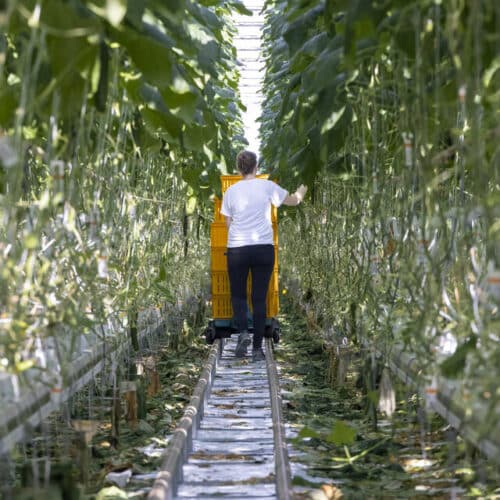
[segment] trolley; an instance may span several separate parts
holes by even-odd
[[[212,344],[216,338],[226,338],[237,332],[232,309],[226,256],[228,231],[225,223],[224,216],[220,213],[221,207],[221,200],[216,197],[214,201],[214,220],[211,225],[211,281],[212,317],[205,331],[205,336],[207,343]],[[280,327],[277,317],[279,309],[278,264],[278,242],[277,219],[277,208],[272,206],[272,222],[274,235],[275,263],[270,282],[266,302],[267,315],[265,337],[271,337],[275,343],[279,342],[280,334]],[[222,175],[221,179],[223,195],[227,188],[242,178],[238,175]],[[251,313],[251,276],[249,275],[247,287],[248,307],[248,329],[251,333],[253,329]],[[264,174],[257,177],[267,179],[268,175]]]

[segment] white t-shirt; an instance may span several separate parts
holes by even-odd
[[[229,229],[227,247],[230,248],[250,245],[273,244],[273,233],[271,217],[271,204],[277,207],[281,205],[289,192],[270,180],[261,179],[250,179],[239,181],[227,189],[223,197],[221,211],[222,215],[231,217],[232,221]]]

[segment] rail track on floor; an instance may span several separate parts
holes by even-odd
[[[162,464],[148,497],[151,500],[222,497],[227,498],[291,498],[291,476],[285,437],[277,368],[273,353],[272,340],[267,338],[265,344],[266,360],[252,363],[250,357],[236,358],[234,354],[236,339],[216,339],[213,345],[189,404],[170,441]]]

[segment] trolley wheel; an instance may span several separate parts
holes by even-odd
[[[273,337],[273,341],[276,345],[279,342],[280,338],[280,333],[279,328],[278,330],[274,330],[273,332],[272,339]]]
[[[209,324],[205,330],[205,337],[207,344],[213,344],[216,338],[216,330],[214,325],[210,324]]]
[[[280,339],[280,335],[281,331],[280,325],[277,319],[273,318],[272,317],[270,325],[267,326],[265,336],[271,338],[272,338],[274,343],[278,343]]]

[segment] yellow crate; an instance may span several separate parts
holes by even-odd
[[[272,226],[273,228],[273,243],[277,249],[278,243],[278,233],[277,222],[273,222]]]
[[[225,223],[225,219],[223,215],[220,213],[222,202],[219,198],[215,197],[214,198],[214,222],[221,222]]]
[[[221,175],[220,178],[221,179],[222,193],[224,194],[227,189],[232,185],[241,180],[242,180],[242,176],[240,175]],[[268,176],[264,177],[267,178]]]
[[[230,296],[230,288],[229,283],[228,276],[227,272],[211,272],[211,287],[212,295],[225,295]]]
[[[279,307],[279,291],[272,292],[274,293],[269,292],[267,298],[267,316],[268,318],[272,317],[276,317],[278,315]]]
[[[210,233],[211,243],[211,247],[227,247],[227,239],[228,231],[225,223],[220,223],[214,222],[211,225]]]
[[[269,285],[268,294],[269,296],[269,293],[273,293],[278,290],[278,271],[277,267],[275,267],[271,276]]]
[[[211,273],[211,285],[212,295],[225,295],[230,296],[230,287],[228,275],[226,271],[216,271]]]
[[[230,297],[229,295],[222,295],[218,296],[216,295],[212,295],[212,314],[214,319],[228,319],[233,317],[233,314]]]
[[[213,317],[217,319],[228,319],[233,317],[230,295],[230,288],[227,273],[227,241],[228,231],[223,217],[220,213],[221,200],[216,197],[214,201],[214,221],[211,225],[211,267],[212,289],[212,309]],[[275,264],[269,286],[268,294],[266,299],[267,317],[272,317],[278,315],[279,305],[278,280],[278,241],[277,218],[277,209],[272,206],[272,216],[275,251]],[[226,191],[228,187],[241,179],[240,175],[221,176],[222,192]],[[251,311],[251,282],[249,277],[247,293],[249,305]],[[268,179],[268,174],[261,174],[259,178]]]
[[[211,271],[227,271],[227,257],[226,255],[227,249],[224,245],[224,247],[211,247]]]

